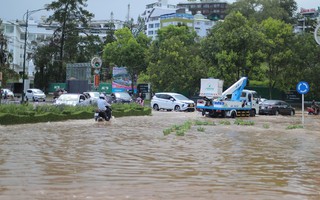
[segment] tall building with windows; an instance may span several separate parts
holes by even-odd
[[[171,24],[173,25],[184,24],[191,28],[195,30],[200,37],[206,36],[208,31],[215,23],[214,21],[207,19],[199,10],[194,14],[189,10],[188,6],[179,6],[182,4],[174,5],[168,4],[168,0],[158,0],[158,2],[146,5],[146,9],[142,15],[145,20],[145,32],[148,37],[152,37],[152,39],[155,39],[157,35],[157,31],[162,27],[165,27]],[[195,3],[194,1],[189,3]]]
[[[14,70],[18,73],[22,73],[23,69],[24,56],[25,34],[25,22],[21,21],[3,21],[1,29],[2,29],[7,41],[7,48],[8,52],[12,55],[12,61],[10,61],[10,68]],[[36,46],[40,45],[46,40],[52,37],[54,31],[49,27],[45,26],[41,21],[38,21],[31,19],[28,22],[28,31],[26,43],[26,73],[30,71],[29,69],[29,64],[32,65],[32,62],[30,62],[32,55],[31,55],[35,50]],[[30,75],[33,75],[32,71]]]
[[[304,32],[305,30],[313,27],[313,22],[316,21],[319,25],[320,23],[320,7],[316,8],[318,9],[314,8],[309,9],[301,8],[300,9],[298,21],[294,28],[295,28],[295,32]]]
[[[171,14],[176,13],[177,7],[178,6],[174,5],[168,4],[168,0],[158,0],[157,2],[149,4],[146,5],[146,9],[145,10],[141,15],[141,16],[145,21],[145,32],[148,37],[152,37],[154,40],[157,35],[157,32],[160,27],[160,16],[163,15]]]
[[[227,2],[221,2],[218,0],[188,0],[188,1],[184,3],[180,3],[176,6],[186,8],[191,11],[192,15],[196,15],[196,14],[200,13],[206,17],[207,19],[215,21],[222,20],[225,18],[226,14],[227,4],[228,6]]]

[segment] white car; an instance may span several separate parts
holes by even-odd
[[[84,95],[89,99],[90,99],[90,103],[92,104],[96,104],[98,99],[99,99],[100,93],[101,92],[83,92]]]
[[[42,90],[34,88],[30,88],[32,89],[28,89],[26,92],[26,96],[25,94],[26,101],[32,100],[34,101],[38,101],[40,100],[44,101],[46,100],[46,96],[44,92]]]
[[[188,111],[192,112],[195,111],[195,103],[194,101],[189,99],[183,95],[181,94],[176,93],[172,93],[160,92],[162,93],[157,93],[152,97],[151,102],[151,106],[153,109],[159,111],[157,110],[163,109],[169,111],[175,110],[176,111]]]
[[[13,98],[14,97],[14,93],[9,89],[2,89],[2,98],[4,98],[4,94],[6,94],[7,98]]]
[[[86,106],[91,105],[90,100],[91,99],[86,98],[84,94],[79,94],[67,93],[65,94],[61,94],[56,100],[54,104],[57,105],[63,105],[80,106]]]

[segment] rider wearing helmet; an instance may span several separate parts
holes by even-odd
[[[314,110],[314,113],[318,113],[319,107],[316,102],[317,101],[313,100],[311,106]]]
[[[108,107],[112,106],[106,101],[105,96],[104,94],[100,94],[98,101],[97,99],[97,104],[99,112],[99,115],[104,119],[108,121],[106,111],[107,111],[107,107]]]

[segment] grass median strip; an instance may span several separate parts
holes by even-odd
[[[181,125],[173,125],[169,128],[163,130],[163,134],[166,136],[172,133],[174,133],[178,136],[184,136],[187,131],[191,129],[192,125],[193,126],[197,127],[196,131],[201,132],[205,132],[206,129],[203,127],[208,126],[216,126],[216,122],[212,121],[197,120],[191,121],[189,120],[187,121]],[[234,120],[233,124],[240,126],[254,126],[256,122],[248,120],[244,120],[240,118],[238,118]],[[232,120],[225,119],[223,120],[219,120],[217,124],[222,125],[228,126],[232,124]],[[285,129],[294,129],[303,128],[303,126],[301,125],[293,124],[295,125],[290,125]],[[264,124],[261,126],[265,129],[269,129],[270,128],[270,124]]]

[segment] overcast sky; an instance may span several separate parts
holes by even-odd
[[[88,5],[87,10],[95,14],[95,19],[101,20],[102,19],[110,19],[110,13],[113,12],[114,14],[114,19],[125,20],[128,12],[128,4],[130,4],[130,18],[132,18],[136,21],[137,17],[144,11],[145,5],[158,1],[156,0],[88,0],[87,3]],[[43,8],[45,4],[51,3],[53,0],[0,0],[0,18],[5,20],[9,20],[22,19],[24,14],[28,10],[33,10]],[[295,0],[298,4],[298,11],[302,7],[307,9],[312,8],[317,8],[320,4],[320,0]],[[35,13],[31,16],[37,19],[42,15],[49,15],[44,11],[40,11],[42,12]],[[167,0],[172,4],[176,4],[182,1],[180,0]],[[236,0],[225,0],[230,3]],[[223,2],[223,0],[220,1]]]

